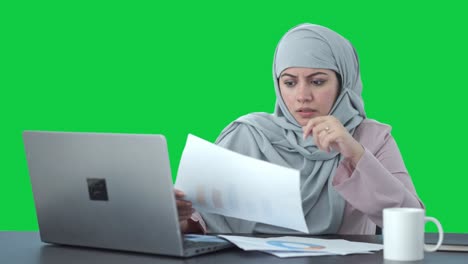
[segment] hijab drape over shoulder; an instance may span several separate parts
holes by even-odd
[[[353,47],[347,40],[332,30],[321,26],[309,24],[303,24],[289,30],[279,42],[275,53],[273,67],[273,78],[276,95],[275,114],[259,113],[249,114],[241,117],[224,129],[216,142],[219,145],[240,153],[280,165],[297,169],[301,171],[301,184],[302,206],[310,234],[329,234],[336,233],[340,227],[346,201],[332,188],[332,180],[342,156],[337,152],[327,153],[319,150],[311,138],[302,139],[302,129],[287,108],[280,94],[278,78],[283,70],[292,67],[300,67],[330,69],[340,75],[342,82],[340,92],[331,110],[330,114],[338,118],[348,131],[352,134],[365,116],[361,95],[362,87],[357,56]],[[254,232],[271,233],[286,233],[294,231],[279,227],[211,214],[202,214],[210,232],[219,232],[250,233]]]

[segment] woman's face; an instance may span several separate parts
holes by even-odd
[[[279,80],[279,84],[281,95],[287,107],[290,112],[301,126],[305,126],[309,120],[315,117],[320,116],[328,115],[334,103],[339,91],[339,86],[338,79],[334,71],[326,69],[304,68],[296,67],[298,68],[288,68],[281,73]]]

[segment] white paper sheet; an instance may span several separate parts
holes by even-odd
[[[259,250],[282,258],[289,257],[317,256],[330,255],[366,254],[371,254],[371,251],[377,251],[383,249],[382,244],[377,244],[358,242],[353,242],[341,239],[323,239],[287,236],[281,237],[261,238],[241,236],[220,235],[220,237],[225,238],[240,248],[247,251],[252,250]]]
[[[307,233],[308,231],[303,213],[300,191],[300,171],[276,165],[239,154],[216,145],[192,135],[189,135],[183,152],[178,171],[175,188],[182,190],[186,194],[186,198],[192,202],[194,208],[200,212],[213,213],[258,222],[279,226]]]
[[[325,253],[305,252],[294,252],[274,251],[262,251],[264,252],[281,258],[300,257],[318,256],[333,255],[340,255],[359,254],[373,254],[373,252],[366,251],[362,252],[353,252],[345,254]]]

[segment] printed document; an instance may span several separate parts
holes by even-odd
[[[299,171],[249,157],[226,149],[192,135],[189,135],[180,163],[175,186],[186,194],[186,199],[191,201],[195,209],[200,212],[212,213],[257,222],[273,225],[308,233],[302,208],[300,189],[300,175]]]
[[[219,236],[231,242],[240,248],[247,251],[252,250],[259,250],[282,258],[293,257],[315,256],[332,255],[365,254],[370,254],[374,251],[377,251],[383,249],[383,245],[379,244],[357,242],[353,242],[341,239],[319,239],[315,238],[290,236],[278,237],[263,238],[240,236],[221,235]]]

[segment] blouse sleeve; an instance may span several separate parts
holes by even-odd
[[[367,215],[377,226],[382,226],[382,209],[392,207],[406,207],[421,208],[425,207],[418,197],[411,179],[407,171],[396,143],[393,137],[389,133],[384,136],[383,144],[377,148],[369,149],[361,140],[360,143],[364,145],[365,152],[354,169],[349,160],[343,160],[337,169],[336,174],[332,183],[335,188],[350,205]]]

